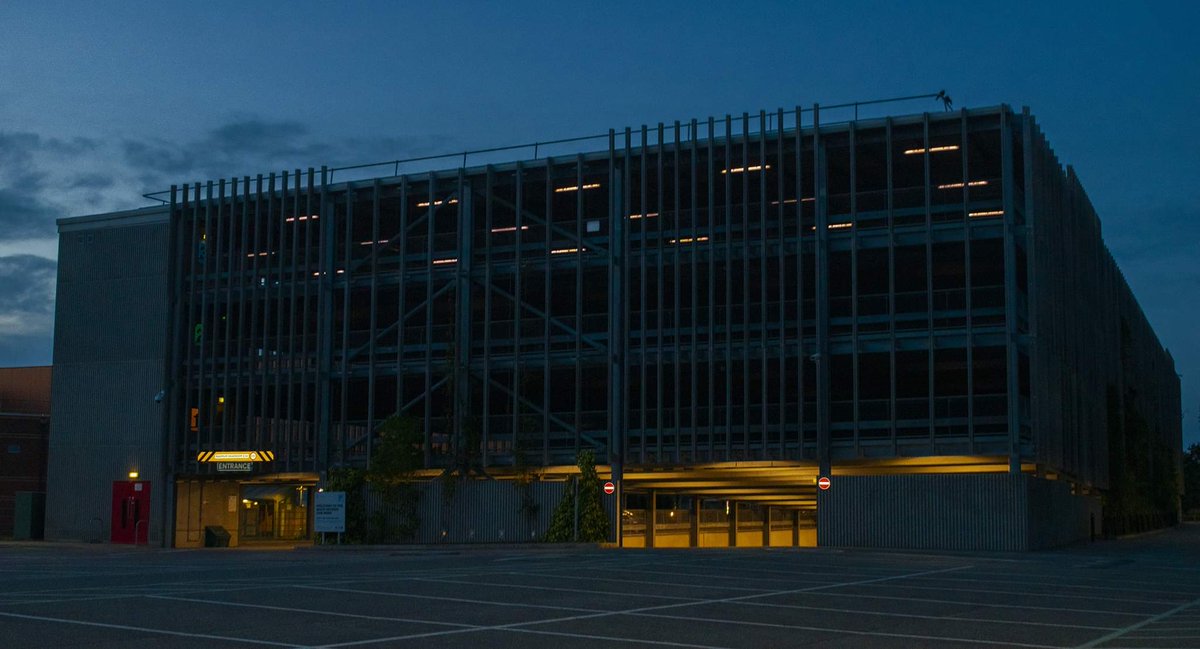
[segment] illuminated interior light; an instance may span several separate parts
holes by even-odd
[[[577,253],[586,251],[586,248],[563,248],[559,249],[554,249],[550,251],[550,254],[564,254]]]
[[[284,220],[289,223],[294,222],[312,220],[317,220],[319,217],[319,215],[305,215],[293,217],[288,217]]]
[[[453,205],[458,203],[458,199],[454,198],[451,198],[446,200],[437,200],[433,201],[432,205],[436,207],[437,206],[448,205]],[[430,207],[431,203],[428,201],[423,202],[419,202],[416,207]]]
[[[686,237],[675,239],[671,239],[669,243],[676,244],[684,244],[688,243],[708,241],[710,237],[706,236],[699,236],[697,237]]]
[[[509,226],[505,227],[501,227],[493,228],[491,230],[492,233],[501,233],[516,232],[518,229],[518,227],[514,226]],[[529,226],[525,225],[521,225],[518,230],[524,231],[529,229]]]
[[[315,272],[312,274],[315,278],[327,273],[318,272]],[[338,269],[335,274],[344,274],[344,269]]]
[[[785,199],[782,204],[796,204],[798,199]],[[800,199],[800,202],[814,202],[816,198],[804,198]],[[779,205],[781,201],[771,201],[770,205]]]
[[[454,264],[458,262],[457,258],[446,258],[444,259],[436,259],[432,261],[432,264],[437,265],[441,265]]]
[[[643,215],[639,213],[629,214],[629,219],[639,219],[643,218]],[[656,212],[649,212],[644,215],[645,218],[654,218],[660,215]]]
[[[1002,216],[1005,212],[1002,210],[995,210],[993,211],[984,211],[970,212],[968,216],[971,217],[985,217]]]
[[[258,253],[249,253],[245,256],[248,258],[269,256],[275,254],[271,252],[260,252]]]
[[[843,229],[852,227],[853,223],[836,223],[834,224],[828,224],[827,227],[829,229]]]
[[[963,188],[965,184],[959,181],[958,183],[943,184],[936,186],[940,189],[948,189]],[[985,186],[990,183],[984,179],[979,181],[972,181],[965,183],[967,187]]]
[[[944,145],[940,146],[930,147],[927,151],[931,153],[953,151],[960,149],[959,145]],[[904,155],[916,155],[926,153],[926,148],[917,148],[915,149],[908,149],[904,151]]]
[[[600,188],[600,183],[592,183],[579,186],[571,186],[555,188],[554,192],[556,193],[575,192],[573,191],[596,189]]]
[[[225,399],[223,396],[219,396],[217,400],[218,402],[218,404],[223,404],[225,403]]]
[[[369,241],[363,241],[358,245],[365,246],[370,246],[376,244],[387,244],[390,240],[383,240],[373,241],[367,240]]]
[[[722,170],[722,174],[733,173],[739,173],[756,171],[760,171],[766,169],[770,169],[770,165],[753,165],[755,166],[739,167],[733,168],[726,170]]]

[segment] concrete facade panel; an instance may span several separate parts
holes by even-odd
[[[110,530],[112,482],[127,479],[131,470],[152,483],[150,543],[160,543],[168,516],[163,504],[169,496],[163,468],[163,405],[154,398],[164,388],[166,339],[168,327],[166,242],[168,229],[164,217],[161,222],[130,227],[107,226],[85,232],[64,233],[61,238],[54,354],[55,367],[52,394],[56,415],[50,432],[46,531],[47,539],[75,540],[108,539]]]

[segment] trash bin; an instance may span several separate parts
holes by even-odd
[[[205,538],[204,547],[229,547],[230,538],[230,534],[223,526],[205,526]]]

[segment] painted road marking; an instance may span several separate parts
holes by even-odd
[[[281,647],[297,648],[303,646],[290,643],[283,643],[209,634],[174,631],[163,629],[126,625],[85,621],[52,617],[0,612],[0,616],[15,618],[104,628],[160,634],[174,636],[226,641],[233,642]]]
[[[446,622],[406,618],[390,616],[379,616],[312,609],[246,603],[171,596],[146,596],[151,598],[165,600],[200,603],[223,606],[271,610],[351,618],[381,621],[388,621],[468,628],[475,628],[479,626],[465,623]]]
[[[1167,611],[1142,621],[1123,628],[1084,644],[1077,645],[1076,649],[1090,649],[1130,633],[1131,632],[1164,619],[1174,614],[1185,610],[1200,603],[1200,599],[1190,601]]]
[[[356,646],[385,642],[432,637],[482,631],[505,630],[517,630],[518,627],[567,622],[639,613],[691,606],[699,604],[718,604],[798,592],[811,592],[827,588],[879,582],[968,569],[973,566],[956,567],[863,580],[788,590],[705,600],[600,612],[540,620],[482,627],[475,629],[458,629],[412,635],[381,638],[371,641],[367,640],[325,645],[326,648]],[[882,632],[849,631],[831,628],[822,630],[834,633],[842,632],[863,635],[887,637],[893,635]],[[611,638],[630,642],[646,642],[635,638]],[[668,646],[698,646],[673,643]],[[534,631],[521,628],[520,632]],[[925,637],[924,639],[940,639],[933,637]],[[954,638],[939,638],[945,640],[954,640]],[[1016,645],[1040,647],[1035,645]]]

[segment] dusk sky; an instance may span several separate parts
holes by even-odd
[[[1062,162],[1074,166],[1102,219],[1105,239],[1183,379],[1184,445],[1200,441],[1200,149],[1200,41],[1197,3],[982,3],[620,2],[578,3],[476,2],[69,2],[6,0],[0,4],[0,367],[51,364],[57,218],[150,205],[140,194],[179,183],[313,166],[349,164],[606,132],[610,129],[768,110],[948,91],[957,107],[1030,106]],[[886,111],[896,114],[942,110],[933,100],[897,104]]]

